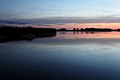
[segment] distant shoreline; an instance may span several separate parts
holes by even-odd
[[[45,38],[50,37],[48,38],[56,36],[57,32],[76,32],[74,33],[79,32],[110,32],[115,31],[120,32],[120,29],[115,29],[103,28],[105,29],[101,28],[102,29],[96,28],[88,28],[82,29],[84,28],[80,29],[77,28],[76,30],[75,28],[72,30],[68,30],[64,28],[62,28],[58,30],[54,28],[35,28],[30,26],[26,27],[16,27],[6,26],[2,26],[4,27],[0,27],[0,43],[3,43],[13,41],[20,41],[25,40],[30,41],[36,38]]]
[[[78,30],[80,31],[68,30],[64,31],[58,30],[55,31],[60,32],[111,32],[115,31],[116,32],[120,32],[120,31],[116,30],[106,31],[94,31],[96,30],[92,31],[84,31]]]
[[[82,29],[77,28],[73,28],[73,30],[68,30],[64,28],[62,28],[56,31],[64,31],[69,32],[67,31],[78,32],[108,32],[115,31],[120,32],[120,29],[116,29],[104,28],[80,28]]]

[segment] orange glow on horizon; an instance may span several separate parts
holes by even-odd
[[[68,23],[64,24],[54,24],[47,26],[34,26],[36,27],[49,28],[54,28],[58,29],[63,28],[70,29],[70,30],[74,28],[108,28],[115,29],[120,28],[120,23]]]

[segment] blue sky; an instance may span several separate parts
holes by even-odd
[[[0,19],[45,19],[47,18],[52,19],[50,18],[57,19],[55,18],[60,19],[78,19],[76,20],[80,19],[81,21],[83,18],[85,22],[85,19],[91,19],[98,22],[97,20],[103,19],[107,19],[109,22],[109,18],[112,22],[112,18],[115,22],[115,19],[118,23],[120,16],[120,0],[0,0]]]

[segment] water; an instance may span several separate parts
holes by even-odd
[[[118,32],[99,32],[95,33],[91,32],[74,32],[58,32],[56,36],[57,37],[45,38],[38,38],[31,41],[16,41],[4,43],[0,43],[0,80],[10,80],[8,79],[17,80],[120,80],[120,33]]]

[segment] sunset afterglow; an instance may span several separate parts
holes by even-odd
[[[39,27],[43,28],[41,27],[52,28],[57,28],[55,29],[65,28],[70,30],[74,28],[107,28],[116,29],[120,28],[120,23],[81,23],[83,24],[75,23],[70,23],[68,24],[54,24],[42,26],[33,26],[35,27]]]
[[[120,1],[118,0],[80,0],[75,0],[77,1],[71,0],[1,0],[0,3],[0,20],[2,21],[4,20],[18,22],[23,22],[27,24],[39,27],[44,27],[42,28],[50,27],[59,28],[64,27],[68,29],[70,29],[74,27],[83,28],[89,27],[112,28],[119,28],[120,26],[120,5]]]

